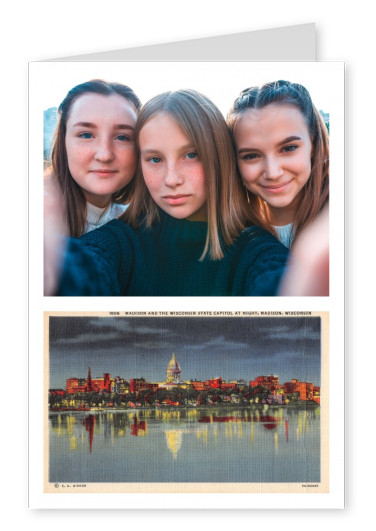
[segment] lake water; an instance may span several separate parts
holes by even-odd
[[[259,409],[248,407],[218,408],[205,409],[128,410],[122,411],[49,413],[50,455],[49,481],[58,483],[125,482],[282,482],[315,483],[320,482],[320,409],[267,408]]]

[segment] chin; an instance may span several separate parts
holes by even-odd
[[[289,206],[294,200],[294,198],[273,198],[267,197],[269,198],[262,198],[266,203],[272,207],[277,208],[285,208]]]
[[[185,219],[189,217],[190,217],[191,214],[180,213],[176,213],[177,212],[169,214],[176,219]]]

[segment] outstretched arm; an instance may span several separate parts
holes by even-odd
[[[261,228],[254,226],[242,232],[241,238],[243,247],[240,259],[237,265],[237,278],[244,279],[244,284],[237,286],[236,290],[238,294],[252,296],[273,296],[278,295],[279,286],[284,273],[289,254],[289,250],[278,241],[273,235]]]
[[[132,276],[134,256],[131,233],[122,221],[114,220],[98,229],[90,232],[78,239],[74,238],[69,238],[65,256],[63,269],[59,282],[57,295],[74,296],[114,296],[123,295],[127,293],[129,283]]]
[[[137,238],[135,233],[121,221],[116,220],[79,238],[69,238],[64,218],[61,193],[53,180],[45,179],[44,211],[44,295],[99,296],[111,296],[125,294],[133,271],[134,248],[137,244]]]
[[[65,254],[66,250],[67,227],[65,222],[65,218],[62,205],[63,205],[62,197],[57,185],[51,177],[46,177],[44,183],[44,295],[55,295],[57,291]]]
[[[329,212],[327,207],[297,238],[293,245],[289,267],[283,279],[279,295],[290,296],[329,296]]]

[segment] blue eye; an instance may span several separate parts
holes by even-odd
[[[246,154],[242,157],[242,160],[253,160],[260,157],[259,156],[257,153],[248,153],[250,154]]]
[[[161,158],[159,157],[152,157],[148,160],[154,164],[156,164],[160,162],[161,162]]]
[[[296,150],[300,146],[294,145],[289,145],[282,148],[283,153],[284,152],[291,152]]]
[[[86,132],[82,133],[78,135],[80,138],[86,139],[89,139],[93,137],[92,133]]]
[[[190,159],[193,159],[197,157],[199,155],[195,152],[191,152],[187,153],[186,157]]]
[[[130,141],[130,137],[126,135],[125,135],[121,134],[123,135],[119,135],[115,138],[118,140],[123,142],[128,141]]]

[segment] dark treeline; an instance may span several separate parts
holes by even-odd
[[[225,390],[218,388],[213,388],[202,390],[178,387],[170,389],[166,388],[159,388],[156,390],[147,389],[133,393],[84,392],[73,394],[66,394],[63,396],[52,393],[49,394],[49,404],[50,408],[73,405],[77,407],[81,405],[88,407],[128,407],[130,404],[139,407],[143,407],[163,405],[185,405],[189,406],[234,403],[242,403],[246,404],[255,403],[270,403],[272,399],[270,390],[265,386],[250,387],[245,385],[238,389],[229,389]],[[299,399],[299,393],[285,395],[286,402],[297,402]]]

